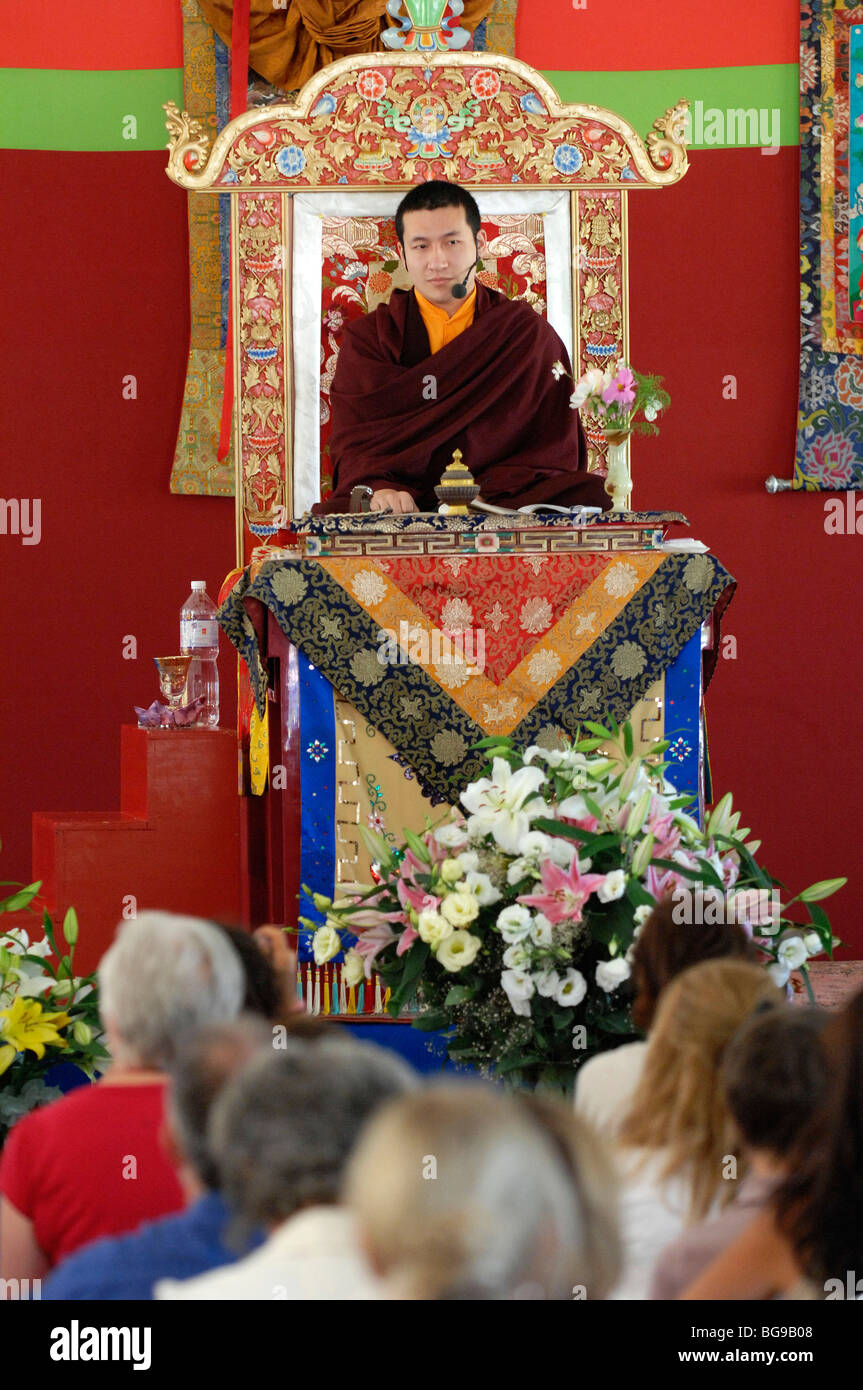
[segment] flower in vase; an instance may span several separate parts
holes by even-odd
[[[581,874],[576,854],[569,872],[550,861],[545,861],[541,867],[541,876],[544,892],[520,897],[519,902],[524,905],[536,908],[553,924],[565,921],[581,921],[583,906],[590,894],[605,882],[605,874]]]
[[[619,369],[615,376],[602,392],[602,398],[606,405],[631,405],[635,399],[635,384],[632,372],[624,367]]]

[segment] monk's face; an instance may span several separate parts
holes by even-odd
[[[453,313],[464,301],[453,297],[451,287],[462,280],[485,245],[485,234],[480,232],[476,243],[462,207],[455,206],[429,210],[410,211],[404,215],[404,240],[402,251],[406,267],[416,289],[430,301]],[[466,284],[468,295],[472,291],[475,273],[473,269]]]

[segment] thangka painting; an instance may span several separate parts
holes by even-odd
[[[332,472],[329,459],[329,442],[331,430],[330,391],[346,326],[352,321],[388,300],[394,288],[407,288],[410,283],[398,258],[393,218],[323,218],[323,260],[321,318],[321,497],[331,493]],[[530,303],[538,313],[546,313],[546,271],[543,214],[503,215],[482,222],[489,243],[477,278],[491,288]]]
[[[224,380],[228,309],[230,197],[213,193],[189,199],[189,247],[191,330],[185,389],[170,482],[171,492],[224,496],[233,496],[235,471],[232,445],[227,457],[218,463],[217,455]],[[197,0],[182,0],[184,63],[184,108],[201,122],[212,139],[229,121],[230,50],[204,17]],[[514,55],[517,0],[494,0],[491,10],[474,31],[470,49]],[[248,108],[284,101],[286,96],[250,69],[248,96]]]
[[[797,447],[793,487],[801,491],[863,489],[863,204],[863,5],[846,6],[843,0],[811,0],[802,9],[800,60],[801,232],[801,357]]]

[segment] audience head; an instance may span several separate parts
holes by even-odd
[[[208,1139],[208,1121],[215,1100],[231,1077],[244,1067],[256,1053],[267,1051],[272,1047],[272,1030],[260,1016],[245,1013],[232,1022],[207,1024],[181,1040],[171,1067],[171,1085],[166,1117],[178,1156],[204,1187],[217,1190],[219,1186],[218,1172]]]
[[[228,1021],[238,1016],[245,991],[243,971],[236,951],[221,929],[201,919],[162,912],[146,912],[120,924],[113,942],[99,964],[100,1011],[108,1034],[112,1054],[118,1063],[162,1069],[170,1063],[183,1033],[207,1023]]]
[[[243,929],[221,925],[223,930],[239,956],[245,978],[244,1011],[272,1020],[279,1019],[282,1002],[281,984],[271,961],[264,952],[255,936]]]
[[[245,1226],[276,1227],[304,1207],[338,1202],[346,1162],[364,1125],[384,1102],[417,1084],[414,1072],[394,1054],[376,1046],[329,1036],[305,1039],[287,1033],[280,1046],[252,1059],[227,1085],[214,1106],[208,1133],[226,1200]]]
[[[632,954],[632,977],[634,992],[631,1014],[636,1027],[646,1032],[651,1028],[660,995],[670,981],[686,969],[702,961],[721,958],[758,960],[758,954],[743,926],[737,923],[715,924],[679,923],[674,920],[675,898],[670,893],[654,908],[637,937]]]
[[[535,1092],[524,1092],[517,1097],[531,1116],[559,1148],[569,1171],[583,1218],[583,1262],[589,1274],[589,1286],[585,1280],[588,1296],[593,1300],[604,1299],[619,1280],[622,1266],[622,1248],[618,1217],[618,1186],[614,1171],[613,1157],[608,1147],[594,1128],[570,1107]]]
[[[361,1241],[375,1272],[386,1279],[397,1296],[430,1299],[572,1298],[574,1286],[583,1285],[592,1296],[594,1270],[590,1267],[585,1226],[587,1213],[573,1183],[571,1144],[561,1142],[559,1126],[536,1121],[526,1105],[476,1085],[432,1087],[401,1098],[385,1108],[366,1131],[349,1166],[345,1196],[357,1220]]]
[[[823,1101],[828,1072],[821,1036],[829,1016],[817,1008],[767,1008],[756,1010],[730,1041],[722,1063],[721,1072],[731,1118],[748,1150],[756,1152],[785,1166],[800,1136]]]
[[[691,1192],[691,1216],[702,1218],[718,1195],[731,1199],[733,1184],[722,1183],[723,1158],[739,1152],[739,1143],[733,1135],[720,1069],[727,1046],[738,1028],[762,1002],[779,1006],[783,997],[763,966],[739,959],[716,959],[693,965],[675,977],[662,992],[652,1028],[641,1077],[619,1135],[624,1145],[668,1152],[662,1176],[684,1176]]]
[[[838,1014],[831,1017],[823,1033],[823,1045],[827,1057],[828,1079],[824,1103],[799,1138],[796,1167],[776,1196],[779,1224],[793,1244],[801,1268],[816,1284],[825,1281],[825,1291],[835,1297],[836,1291],[826,1288],[826,1280],[838,1280],[839,1296],[844,1297],[850,1271],[854,1271],[855,1281],[863,1276],[863,990]]]

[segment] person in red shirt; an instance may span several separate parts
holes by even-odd
[[[95,1239],[132,1230],[142,1222],[180,1210],[185,1202],[177,1176],[160,1144],[166,1069],[181,1035],[203,1023],[228,1021],[239,1014],[247,985],[240,959],[225,931],[197,918],[150,912],[123,923],[99,967],[100,1009],[113,1064],[102,1079],[22,1118],[11,1130],[0,1157],[0,1277],[36,1280],[73,1251]]]

